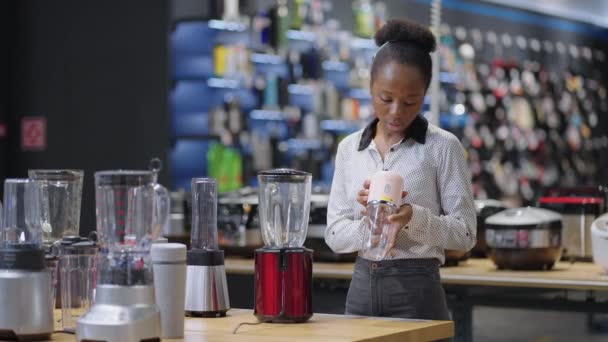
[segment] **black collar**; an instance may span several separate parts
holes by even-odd
[[[426,134],[428,127],[428,122],[425,118],[420,115],[418,115],[406,130],[405,136],[401,143],[403,143],[410,138],[421,144],[425,144],[426,138]],[[375,118],[363,131],[359,145],[358,151],[361,151],[367,148],[375,136],[376,132],[377,123],[379,122],[379,118]]]

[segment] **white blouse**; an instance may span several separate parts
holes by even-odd
[[[390,170],[400,173],[404,180],[404,189],[408,194],[404,201],[412,206],[413,214],[409,224],[399,232],[394,247],[385,259],[418,258],[436,258],[444,263],[444,249],[460,250],[465,251],[469,250],[476,244],[476,214],[472,192],[471,178],[463,148],[456,136],[427,122],[423,117],[419,116],[412,124],[405,137],[400,143],[393,145],[382,160],[373,140],[377,119],[365,128],[348,136],[339,144],[336,157],[334,174],[328,206],[327,225],[325,240],[328,246],[336,253],[348,253],[362,250],[367,227],[362,219],[361,211],[365,208],[356,201],[359,190],[363,188],[363,183],[379,170]]]

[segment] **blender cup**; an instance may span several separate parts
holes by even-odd
[[[401,197],[403,185],[403,178],[398,174],[391,171],[379,171],[371,178],[367,208],[367,215],[364,219],[368,225],[367,236],[361,255],[364,258],[377,261],[385,258],[388,252],[388,238],[392,225],[387,218],[398,211],[401,201]]]
[[[192,202],[192,215],[191,248],[187,253],[187,267],[185,310],[188,316],[217,317],[224,317],[230,308],[227,283],[224,262],[224,252],[218,248],[217,215],[217,201],[218,185],[216,180],[212,178],[193,178],[191,182]]]
[[[52,169],[33,169],[28,171],[29,178],[36,182],[40,188],[41,193],[43,197],[48,203],[48,212],[42,219],[42,241],[46,254],[45,258],[47,266],[51,272],[53,281],[53,296],[56,308],[61,307],[61,287],[60,280],[58,276],[58,256],[59,252],[56,247],[56,243],[65,236],[78,236],[80,219],[82,187],[84,173],[82,170]]]
[[[64,331],[75,331],[77,319],[86,313],[90,308],[93,302],[94,297],[97,247],[95,243],[87,239],[76,236],[69,236],[62,239],[59,244],[59,278],[61,286],[61,304],[62,314],[61,323]]]

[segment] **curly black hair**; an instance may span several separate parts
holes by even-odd
[[[435,51],[437,46],[436,40],[434,34],[426,27],[418,23],[404,19],[391,19],[386,22],[386,24],[377,31],[374,37],[375,43],[379,48],[374,57],[371,70],[371,81],[373,81],[378,68],[383,65],[389,62],[394,61],[400,64],[417,67],[425,78],[428,89],[432,75],[432,62],[430,53]]]

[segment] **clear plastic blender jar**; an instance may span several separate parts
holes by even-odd
[[[152,272],[152,266],[149,253],[152,242],[159,236],[162,227],[166,224],[169,217],[170,203],[169,193],[166,188],[156,183],[157,175],[155,171],[133,171],[119,170],[117,171],[104,171],[95,173],[97,224],[98,241],[100,248],[98,262],[98,284],[109,284],[126,286],[135,285],[153,285]]]

